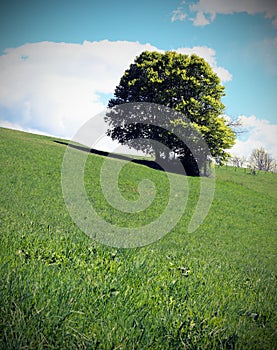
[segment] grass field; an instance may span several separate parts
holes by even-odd
[[[277,174],[261,173],[252,176],[242,169],[216,168],[216,188],[212,207],[204,222],[195,232],[188,234],[187,227],[198,197],[199,178],[188,178],[190,192],[185,213],[174,229],[158,242],[141,248],[127,249],[109,247],[93,241],[74,224],[64,204],[61,187],[61,166],[66,146],[57,143],[51,138],[0,128],[0,238],[1,279],[0,296],[0,349],[277,349],[277,319],[276,315],[277,297],[276,289],[277,263],[276,211],[277,207]],[[89,196],[105,219],[120,225],[138,225],[159,216],[165,205],[167,193],[167,179],[164,173],[136,164],[129,164],[123,168],[119,184],[122,194],[130,200],[137,198],[137,185],[142,178],[149,177],[157,184],[157,195],[146,216],[127,214],[122,215],[106,203],[103,197],[97,175],[104,158],[90,153],[86,166],[86,182]]]

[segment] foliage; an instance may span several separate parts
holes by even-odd
[[[226,150],[234,144],[235,134],[221,115],[224,109],[221,98],[224,94],[224,87],[220,84],[220,80],[205,60],[195,55],[188,56],[174,52],[167,52],[163,54],[158,52],[144,52],[139,55],[125,72],[115,90],[115,97],[109,101],[109,108],[128,102],[149,102],[159,104],[180,112],[185,118],[180,120],[180,115],[172,122],[174,126],[171,133],[151,127],[156,117],[149,112],[147,118],[149,125],[134,125],[132,118],[123,119],[119,125],[116,113],[108,114],[106,120],[110,126],[108,133],[113,139],[117,139],[121,144],[126,144],[135,137],[157,140],[172,148],[179,158],[187,158],[191,155],[183,145],[178,144],[178,140],[172,136],[176,127],[186,128],[186,116],[201,134],[207,143],[212,156],[224,161],[228,155]],[[160,151],[144,143],[144,145],[136,144],[137,148],[151,154],[155,153],[158,159],[160,155]],[[160,120],[161,127],[166,121]]]
[[[173,231],[157,243],[138,249],[117,249],[100,245],[87,237],[73,223],[64,205],[60,182],[60,174],[65,146],[57,143],[51,138],[4,129],[0,129],[0,192],[0,274],[1,278],[0,299],[0,349],[229,349],[273,349],[276,345],[276,224],[277,196],[271,196],[277,180],[276,174],[260,174],[256,177],[249,176],[240,169],[231,172],[221,168],[217,169],[217,184],[214,200],[208,216],[202,226],[192,234],[185,233],[189,219],[198,200],[199,178],[187,177],[189,197],[185,213]],[[128,162],[120,174],[119,187],[124,197],[134,201],[139,195],[137,190],[139,181],[149,177],[157,186],[155,201],[147,213],[147,220],[157,217],[166,205],[167,179],[165,173]],[[89,154],[85,171],[85,182],[90,199],[104,218],[120,225],[146,223],[143,215],[122,214],[109,206],[101,192],[99,181],[99,172],[103,161],[103,157]],[[178,174],[175,181],[185,181]]]

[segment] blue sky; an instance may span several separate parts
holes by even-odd
[[[138,54],[144,50],[176,50],[188,54],[195,53],[205,58],[219,75],[226,88],[226,95],[223,100],[226,107],[225,114],[233,118],[240,117],[248,131],[238,141],[232,152],[241,155],[248,156],[253,148],[263,146],[277,159],[276,135],[277,131],[277,116],[275,105],[277,85],[277,6],[273,0],[204,0],[182,1],[169,0],[135,1],[107,1],[61,0],[57,1],[25,0],[18,1],[10,0],[0,2],[0,125],[30,131],[40,132],[63,137],[70,138],[87,119],[104,109],[120,78],[124,71]]]

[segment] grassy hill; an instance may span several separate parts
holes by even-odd
[[[216,168],[216,190],[210,212],[201,226],[193,233],[187,233],[187,227],[198,197],[199,178],[188,178],[189,196],[186,211],[174,229],[158,242],[141,248],[129,249],[119,249],[102,245],[86,236],[73,222],[64,203],[61,187],[61,167],[66,146],[55,142],[53,138],[0,128],[0,257],[1,261],[0,316],[0,349],[275,349],[277,341],[276,294],[277,239],[276,235],[277,175],[261,173],[253,177],[242,169]],[[106,220],[123,226],[127,224],[135,226],[159,216],[160,211],[164,209],[168,192],[165,173],[137,164],[129,164],[123,168],[119,183],[123,195],[130,200],[138,198],[137,187],[140,180],[147,177],[156,183],[157,191],[154,203],[145,214],[122,214],[107,204],[102,194],[97,174],[103,162],[104,156],[89,154],[86,166],[86,184],[89,197]]]

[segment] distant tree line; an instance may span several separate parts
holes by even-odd
[[[275,159],[271,157],[269,153],[262,147],[254,149],[253,150],[249,159],[245,157],[234,156],[230,158],[231,163],[235,168],[249,168],[252,174],[256,174],[257,171],[274,172],[276,172],[277,168],[277,164]]]

